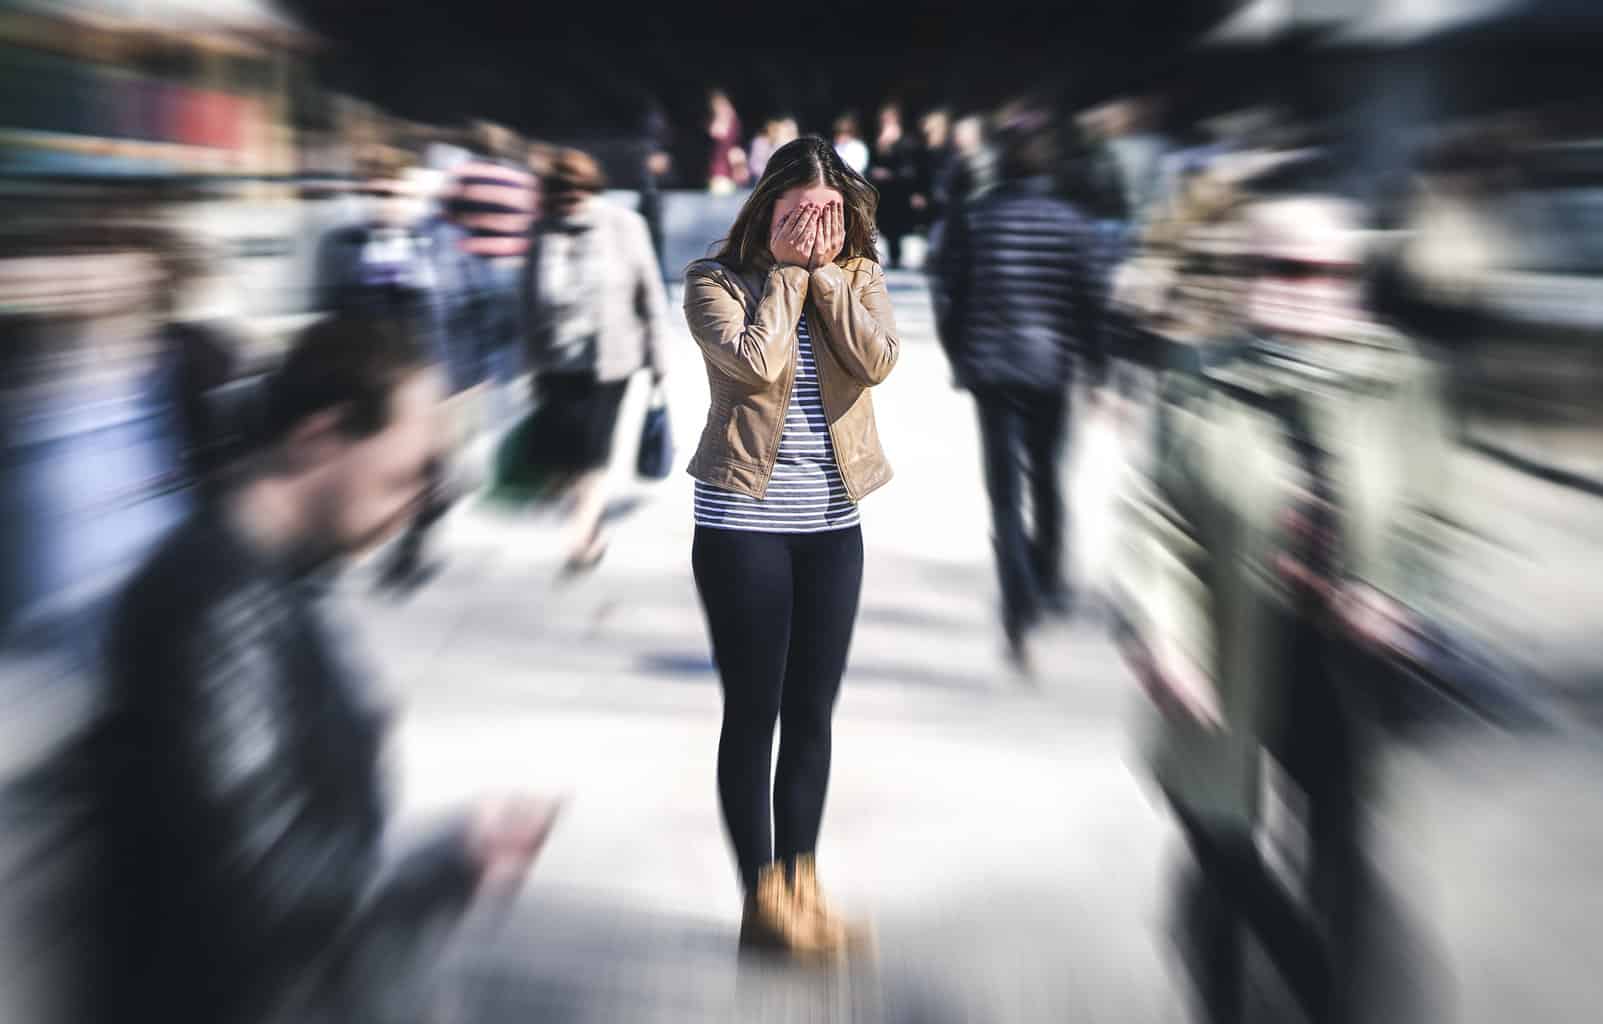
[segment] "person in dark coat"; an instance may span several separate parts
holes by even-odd
[[[1064,575],[1065,517],[1058,471],[1069,415],[1069,392],[1081,363],[1094,386],[1105,373],[1097,270],[1090,223],[1073,204],[1056,194],[1052,177],[1054,146],[1047,115],[1017,116],[1003,134],[1002,184],[950,215],[932,278],[939,338],[950,360],[956,384],[974,394],[979,416],[1010,657],[1021,667],[1026,665],[1025,636],[1045,610],[1068,611],[1073,597]],[[1026,532],[1023,514],[1025,478],[1033,502],[1033,530]]]
[[[263,445],[237,487],[178,527],[136,572],[116,602],[105,647],[107,687],[102,707],[80,753],[95,844],[90,885],[94,943],[82,1020],[227,1024],[378,1019],[385,1000],[415,998],[430,943],[486,886],[520,878],[551,824],[551,809],[522,800],[488,804],[395,856],[387,854],[388,815],[379,765],[391,712],[346,636],[332,624],[324,599],[328,570],[402,526],[425,491],[441,386],[426,354],[409,331],[391,319],[347,312],[308,327],[266,387]]]
[[[900,106],[888,104],[880,111],[880,129],[872,150],[868,173],[869,179],[879,191],[878,228],[886,243],[888,267],[897,268],[903,266],[903,242],[918,226],[917,212],[913,206],[913,196],[919,186],[922,148],[919,141],[905,132]]]

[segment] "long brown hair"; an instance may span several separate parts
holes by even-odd
[[[763,175],[742,208],[727,237],[722,242],[716,259],[730,267],[748,269],[770,258],[770,230],[775,204],[792,188],[822,185],[840,192],[843,200],[845,239],[836,263],[863,256],[878,262],[879,257],[874,242],[878,192],[874,186],[843,162],[829,142],[813,134],[789,142],[772,153]]]

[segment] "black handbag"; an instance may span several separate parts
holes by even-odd
[[[659,384],[653,391],[651,402],[644,419],[637,459],[637,474],[642,478],[650,480],[664,480],[671,474],[674,454],[665,393]]]

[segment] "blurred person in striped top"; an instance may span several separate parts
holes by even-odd
[[[509,129],[481,121],[472,127],[472,145],[475,155],[455,168],[442,205],[449,219],[463,229],[462,248],[485,264],[489,292],[485,303],[495,312],[491,318],[493,336],[484,340],[493,375],[504,386],[521,373],[523,326],[521,315],[520,281],[532,229],[539,210],[539,180],[529,167],[529,148]]]

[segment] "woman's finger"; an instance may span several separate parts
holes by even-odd
[[[796,216],[791,225],[789,237],[793,244],[798,243],[803,235],[803,230],[806,220],[806,208],[802,207],[797,210]]]

